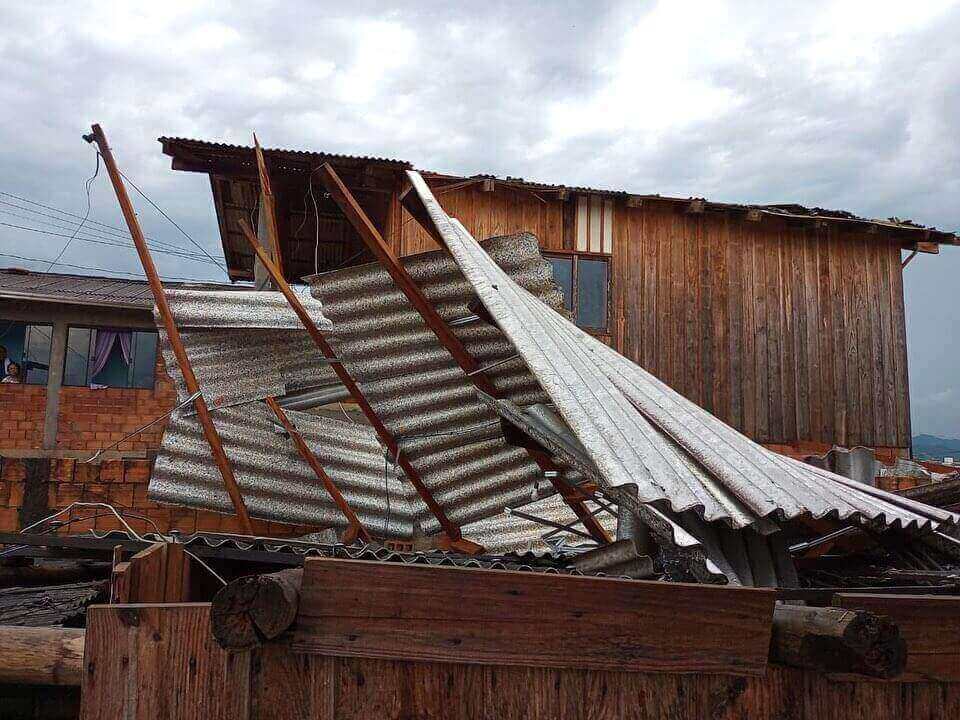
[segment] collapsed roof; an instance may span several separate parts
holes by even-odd
[[[571,483],[585,483],[639,515],[662,545],[686,558],[692,578],[748,584],[786,584],[792,571],[781,526],[803,517],[924,535],[954,525],[959,517],[775,454],[741,435],[563,317],[561,295],[532,234],[495,238],[480,244],[439,206],[421,175],[409,171],[413,191],[405,198],[448,250],[401,259],[403,267],[501,394],[495,399],[480,393],[382,266],[375,263],[311,277],[310,314],[443,511],[464,530],[496,538],[498,524],[515,549],[533,548],[541,535],[504,515],[504,508],[520,506],[552,492],[532,457],[507,436],[511,427],[550,453]],[[203,390],[217,409],[213,416],[253,517],[344,528],[345,522],[286,436],[278,432],[262,399],[336,385],[329,368],[280,296],[269,292],[213,293],[182,291],[170,294],[171,308]],[[378,443],[371,427],[291,411],[291,419],[371,533],[384,539],[438,534],[440,525]],[[224,511],[231,507],[205,449],[198,424],[184,413],[167,430],[150,487],[154,499]],[[636,485],[636,501],[621,490]]]

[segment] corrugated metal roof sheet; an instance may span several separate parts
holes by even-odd
[[[464,523],[497,513],[505,506],[527,499],[543,475],[524,450],[505,443],[497,415],[477,399],[472,383],[379,264],[370,264],[307,278],[334,326],[329,340],[388,429],[393,434],[430,491],[453,522]],[[516,353],[496,327],[477,321],[452,328],[482,366],[508,360],[489,372],[491,379],[517,402],[530,403],[546,400],[541,390],[519,359],[509,360]],[[401,259],[406,269],[446,321],[471,316],[468,306],[474,293],[448,255],[439,251]],[[563,298],[553,282],[549,264],[541,257],[532,236],[493,239],[484,245],[493,261],[499,263],[507,274],[539,297],[559,308]],[[440,530],[436,519],[426,511],[420,519],[427,534]]]
[[[254,148],[250,146],[204,141],[204,140],[165,136],[158,138],[165,154],[174,155],[179,151],[195,152],[206,158],[227,157],[248,157],[252,162],[254,155]],[[305,151],[280,148],[263,148],[264,155],[280,159],[287,157],[300,160],[306,160],[318,165],[329,160],[372,162],[406,168],[413,167],[408,161],[381,157],[348,155],[333,153]]]
[[[289,437],[276,431],[276,417],[264,403],[256,402],[239,407],[219,409],[211,413],[249,511],[253,517],[279,522],[345,528],[348,523],[307,464],[300,456]],[[367,529],[376,537],[408,539],[413,536],[415,518],[424,512],[421,500],[387,470],[383,452],[370,426],[287,410],[287,414]],[[168,424],[149,484],[149,496],[156,501],[229,513],[234,512],[197,418],[175,415]]]
[[[734,528],[751,526],[764,519],[791,519],[803,515],[851,520],[872,520],[888,526],[917,529],[958,522],[957,515],[911,502],[770,452],[726,425],[567,320],[517,284],[494,263],[462,225],[445,214],[418,173],[407,174],[446,245],[488,311],[513,344],[589,454],[601,482],[609,486],[638,483],[643,503],[666,503],[675,514],[693,510],[710,522],[721,521]]]
[[[336,385],[338,381],[331,367],[316,347],[283,296],[279,292],[251,291],[202,292],[185,290],[167,290],[167,298],[189,359],[205,398],[211,407],[224,407],[285,394],[310,387]],[[155,316],[161,339],[161,345],[168,372],[175,382],[179,399],[184,400],[189,396],[161,321]],[[330,323],[323,314],[321,304],[311,297],[305,295],[304,304],[319,328],[329,329]]]
[[[152,295],[146,280],[128,279],[112,277],[37,272],[14,268],[1,268],[0,273],[0,298],[23,300],[150,310],[154,303]],[[200,283],[175,283],[165,282],[163,286],[170,288],[223,289],[231,286]]]

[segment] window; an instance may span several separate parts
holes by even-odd
[[[603,253],[611,253],[613,241],[613,200],[596,195],[577,195],[576,202],[575,249],[580,252]]]
[[[113,328],[91,328],[69,327],[64,369],[63,384],[71,386],[142,388],[152,388],[154,384],[154,371],[157,348],[157,333]]]
[[[575,322],[581,327],[597,330],[606,330],[607,324],[609,276],[609,262],[607,258],[575,255],[546,256],[553,267],[554,279],[563,291],[565,308],[574,316]]]
[[[13,382],[13,378],[18,378],[20,383],[46,385],[48,376],[52,329],[51,325],[30,324],[16,321],[0,320],[0,379],[11,377],[7,382]]]

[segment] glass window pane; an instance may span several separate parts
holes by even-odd
[[[26,339],[27,343],[21,368],[22,376],[26,383],[47,385],[51,347],[52,326],[42,325],[30,325],[28,330]]]
[[[124,357],[119,336],[114,335],[113,343],[110,347],[105,363],[100,370],[89,379],[90,384],[111,387],[129,387],[129,366]],[[103,329],[93,330],[91,358],[95,359],[94,357],[101,334],[114,331]]]
[[[22,364],[26,338],[27,326],[23,322],[0,320],[0,380],[7,375],[7,367],[11,362],[21,366],[21,378],[23,377]]]
[[[564,306],[568,311],[572,311],[573,307],[573,262],[572,258],[553,257],[547,257],[553,268],[553,276],[554,280],[560,287],[563,292],[564,298]]]
[[[87,386],[87,378],[88,357],[92,332],[90,329],[70,327],[68,330],[67,345],[65,356],[65,362],[63,384],[70,386]]]
[[[577,270],[577,297],[578,301],[577,320],[579,326],[598,329],[605,329],[607,325],[607,312],[608,264],[606,260],[579,258]]]
[[[158,335],[153,332],[135,332],[133,343],[133,364],[132,387],[152,389],[154,385],[154,374],[156,358]]]

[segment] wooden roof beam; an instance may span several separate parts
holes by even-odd
[[[379,439],[403,470],[407,477],[452,542],[460,544],[455,548],[465,552],[479,552],[482,548],[474,543],[463,540],[460,528],[448,518],[405,455],[392,435],[367,400],[359,386],[339,360],[324,336],[258,240],[246,220],[240,219],[240,226],[249,244],[284,296],[323,356],[331,361],[331,366],[377,434]]]
[[[477,361],[439,314],[407,272],[397,256],[387,244],[328,162],[321,169],[321,177],[331,197],[341,208],[364,242],[437,337],[468,377],[479,390],[495,398],[502,398],[503,394],[493,384]],[[610,543],[611,539],[583,503],[584,498],[577,489],[561,478],[550,475],[550,479],[557,490],[596,540],[602,544]],[[414,216],[429,233],[433,224],[424,219],[426,214],[419,203],[410,202],[410,206],[421,208]],[[541,470],[546,472],[554,469],[551,464],[527,448],[528,453]],[[439,233],[434,229],[434,236],[445,246]],[[405,199],[409,201],[416,197],[415,193],[407,195]]]
[[[149,284],[153,296],[187,389],[188,394],[196,394],[201,390],[184,347],[140,225],[104,133],[98,124],[93,124],[91,135],[85,137],[88,141],[96,143],[102,156]],[[226,455],[219,435],[202,394],[198,394],[194,402],[196,413],[227,491],[244,532],[253,536],[253,526],[231,465]]]
[[[358,536],[364,543],[369,543],[372,539],[369,533],[364,527],[348,502],[305,441],[299,431],[289,418],[286,413],[273,396],[269,396],[264,400],[274,413],[290,437],[301,456],[311,468],[348,522],[349,526],[342,539],[345,544],[351,544]]]

